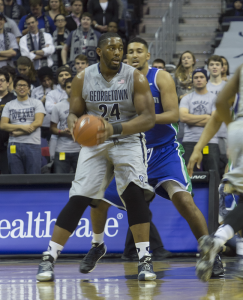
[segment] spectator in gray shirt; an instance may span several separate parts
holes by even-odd
[[[226,81],[223,80],[221,75],[223,68],[223,61],[221,57],[217,55],[212,55],[208,60],[207,64],[208,70],[210,73],[210,78],[207,84],[207,90],[213,94],[215,95],[215,100],[217,95],[220,91],[221,91],[226,84]],[[223,122],[218,132],[217,132],[219,148],[220,152],[220,173],[221,177],[223,175],[225,170],[225,166],[227,165],[228,161],[226,153],[227,153],[227,127],[225,123]]]
[[[193,83],[195,91],[183,97],[180,103],[180,107],[179,111],[180,117],[181,122],[184,123],[184,135],[182,143],[185,150],[184,158],[186,163],[187,164],[195,146],[201,136],[202,132],[210,117],[215,111],[215,95],[209,92],[206,87],[207,81],[207,74],[206,70],[202,69],[196,69],[192,75]],[[209,143],[204,150],[203,161],[203,169],[208,172],[210,168],[216,171],[217,180],[219,180],[219,153],[218,140],[217,135],[211,139]]]
[[[15,56],[19,53],[19,49],[15,36],[11,33],[7,32],[4,28],[5,22],[6,24],[6,19],[4,15],[0,12],[0,67],[6,66],[7,64],[13,66],[14,66],[13,60]]]
[[[44,119],[45,111],[43,104],[38,99],[29,98],[30,86],[30,82],[26,77],[17,76],[14,82],[14,87],[17,94],[17,99],[8,102],[3,109],[1,121],[1,129],[10,132],[10,135],[8,147],[8,163],[11,174],[41,174],[41,142],[40,127]]]
[[[57,144],[56,149],[54,161],[54,173],[70,173],[71,169],[74,173],[76,170],[78,158],[81,147],[78,143],[74,142],[70,131],[67,124],[67,118],[69,114],[70,103],[68,98],[56,104],[53,108],[51,118],[51,129],[52,133],[58,136]],[[65,89],[68,96],[70,98],[71,90],[71,86],[72,78],[68,78],[65,83]],[[60,125],[57,127],[58,123]]]

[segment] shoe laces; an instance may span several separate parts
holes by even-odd
[[[146,271],[150,271],[151,269],[151,264],[150,266],[151,260],[151,259],[149,256],[148,258],[144,258],[146,259],[140,264],[143,264],[142,269]]]
[[[45,262],[41,262],[40,265],[41,266],[43,271],[50,271],[50,269],[53,270],[53,264],[52,263],[48,261],[43,261]]]
[[[93,261],[94,259],[94,255],[97,255],[100,251],[100,249],[94,244],[93,244],[91,249],[90,250],[84,258],[83,260],[87,262],[89,261]]]

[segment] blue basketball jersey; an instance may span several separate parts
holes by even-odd
[[[146,137],[146,144],[147,148],[152,148],[158,146],[165,146],[171,144],[176,140],[176,136],[178,132],[178,126],[177,122],[172,124],[155,124],[155,126],[151,129],[145,133]],[[163,108],[161,102],[161,98],[159,89],[156,83],[156,78],[159,71],[161,71],[156,68],[149,68],[148,74],[147,75],[147,79],[149,83],[152,94],[154,100],[155,108],[155,114],[159,114],[163,113]]]

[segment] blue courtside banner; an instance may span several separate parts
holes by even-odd
[[[1,203],[0,220],[0,237],[1,241],[0,254],[34,254],[41,253],[46,250],[50,239],[57,216],[68,201],[69,189],[65,187],[61,188],[49,187],[33,187],[27,186],[1,187],[0,194]],[[153,216],[153,221],[161,235],[164,245],[166,249],[175,252],[197,252],[197,242],[190,230],[188,224],[178,213],[171,202],[157,196],[150,206]],[[126,235],[128,227],[126,212],[111,206],[109,211],[105,231],[105,241],[108,248],[108,252],[115,253],[122,253],[124,249]],[[92,232],[92,227],[90,219],[90,209],[87,209],[74,232],[65,247],[62,253],[85,253],[91,248]],[[209,195],[208,184],[204,183],[197,183],[193,185],[195,195],[194,200],[208,222],[208,199]]]

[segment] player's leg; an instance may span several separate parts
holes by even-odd
[[[94,270],[95,267],[97,263],[105,254],[107,250],[107,248],[104,243],[104,231],[107,218],[107,213],[110,206],[110,204],[102,200],[101,200],[96,208],[91,208],[91,219],[93,232],[92,247],[83,259],[80,264],[80,272],[83,273],[88,273]]]
[[[147,164],[147,158],[145,154],[147,151],[143,138],[140,139],[134,135],[126,139],[125,141],[121,140],[113,150],[110,156],[112,158],[114,165],[114,169],[118,193],[126,206],[129,226],[133,235],[139,257],[138,273],[138,280],[153,280],[157,277],[153,270],[151,258],[149,252],[149,232],[150,228],[149,209],[145,201],[146,200],[150,200],[154,196],[153,189],[148,185],[147,180],[146,168]]]
[[[96,205],[96,201],[94,199],[102,198],[108,182],[109,182],[112,175],[112,167],[110,162],[108,162],[104,154],[106,146],[101,144],[99,147],[95,149],[84,147],[80,153],[77,170],[74,181],[72,182],[72,186],[69,193],[70,199],[59,215],[56,222],[51,240],[47,251],[43,253],[42,261],[39,266],[37,277],[37,280],[42,281],[50,281],[54,280],[54,263],[58,256],[58,255],[62,250],[69,237],[76,228],[81,217],[88,205]],[[90,170],[92,170],[95,164],[96,173],[91,173]]]
[[[243,121],[235,121],[228,126],[228,130],[229,156],[233,164],[234,169],[228,173],[224,175],[223,181],[230,184],[234,187],[234,190],[240,194],[239,199],[238,206],[226,216],[224,221],[224,225],[220,226],[213,237],[207,236],[200,237],[199,244],[200,249],[203,254],[202,258],[198,262],[196,269],[197,276],[203,281],[208,281],[212,273],[213,261],[220,249],[226,242],[228,240],[232,238],[236,232],[243,228],[243,154],[242,156],[243,148],[243,144],[242,140],[238,137],[243,135]]]

